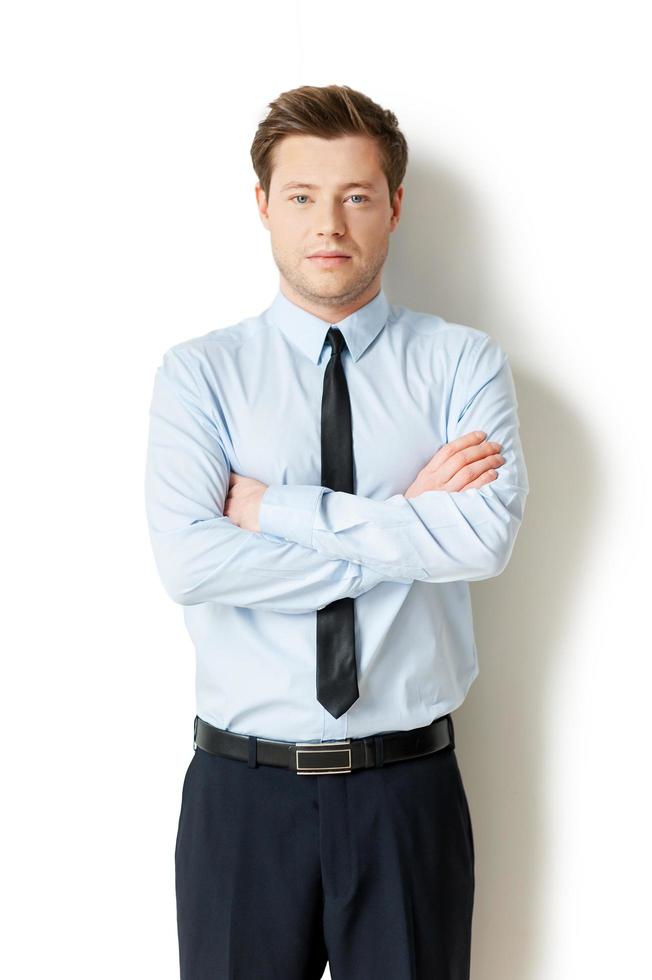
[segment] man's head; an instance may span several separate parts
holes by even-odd
[[[283,290],[289,298],[326,319],[341,318],[369,301],[380,289],[382,269],[389,249],[389,235],[398,224],[403,193],[402,181],[407,167],[407,144],[394,114],[348,86],[304,87],[282,93],[270,106],[271,111],[259,125],[250,152],[257,177],[256,194],[261,220],[270,233],[273,256],[280,273]],[[321,260],[313,256],[321,251],[347,256],[339,260]]]

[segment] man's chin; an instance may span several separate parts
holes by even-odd
[[[293,270],[295,274],[291,276],[284,272],[284,277],[288,283],[304,300],[315,303],[329,304],[336,306],[348,303],[362,292],[366,287],[365,283],[361,282],[357,276],[345,271],[347,265],[338,269],[306,270],[307,260],[301,268]]]
[[[337,285],[333,284],[329,290],[322,285],[317,285],[305,293],[305,297],[315,302],[320,302],[324,305],[331,305],[335,308],[349,302],[356,295],[356,291],[343,289],[341,284]]]
[[[335,297],[348,294],[355,289],[357,282],[357,277],[346,271],[342,269],[324,269],[313,273],[304,278],[314,295],[321,295],[325,297]]]

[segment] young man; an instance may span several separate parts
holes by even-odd
[[[481,330],[389,303],[380,283],[390,237],[400,218],[407,145],[394,115],[350,87],[303,87],[280,95],[259,127],[252,146],[258,207],[281,278],[273,303],[259,315],[177,344],[165,353],[154,381],[146,473],[147,514],[156,563],[168,594],[181,605],[197,652],[195,752],[185,776],[175,853],[177,911],[181,980],[309,980],[323,976],[327,961],[333,980],[468,980],[474,883],[473,832],[455,750],[451,713],[462,703],[478,671],[468,584],[500,574],[511,556],[529,488],[519,435],[515,390],[506,354]]]

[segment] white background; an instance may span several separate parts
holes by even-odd
[[[392,241],[383,284],[390,300],[486,330],[506,348],[514,372],[531,487],[526,516],[510,565],[501,577],[471,586],[481,673],[456,718],[459,757],[473,818],[477,851],[472,980],[570,980],[641,976],[649,959],[649,599],[644,558],[651,542],[644,499],[650,491],[650,253],[649,40],[642,3],[552,2],[245,4],[146,2],[24,2],[5,5],[0,26],[2,306],[3,545],[1,730],[3,755],[1,972],[12,980],[59,975],[78,980],[178,978],[173,856],[183,775],[192,755],[195,657],[178,607],[168,599],[156,574],[145,525],[143,485],[147,414],[155,368],[168,345],[260,312],[273,300],[278,275],[256,207],[249,149],[258,122],[279,92],[304,84],[350,84],[396,112],[410,147],[403,217]]]

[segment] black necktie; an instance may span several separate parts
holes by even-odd
[[[359,698],[355,657],[354,598],[342,597],[317,610],[317,655],[316,678],[317,700],[337,719]],[[340,356],[345,342],[339,328],[331,326],[325,338],[333,350],[326,367],[323,388],[321,418],[321,485],[336,491],[354,492],[353,481],[353,456],[351,412],[348,388]]]

